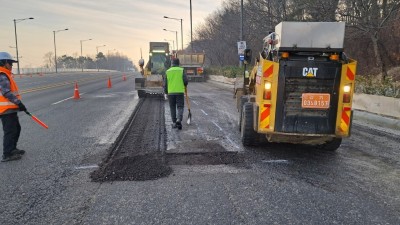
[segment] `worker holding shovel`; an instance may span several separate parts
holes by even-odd
[[[179,60],[180,59],[176,58],[172,60],[172,66],[166,71],[165,82],[164,81],[165,86],[164,88],[165,94],[168,94],[168,98],[170,107],[172,122],[173,122],[172,127],[181,130],[182,128],[183,113],[184,107],[184,95],[186,87],[188,83],[187,77],[184,73],[183,68],[179,67]]]
[[[24,105],[21,101],[21,98],[18,92],[18,87],[11,74],[12,70],[12,64],[16,62],[9,53],[5,52],[0,52],[0,87],[1,91],[0,102],[0,117],[2,121],[3,129],[4,133],[3,142],[3,151],[2,162],[17,160],[21,159],[21,155],[22,155],[26,152],[17,148],[17,143],[20,135],[21,129],[17,113],[19,111],[28,111]]]

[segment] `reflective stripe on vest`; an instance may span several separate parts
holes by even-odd
[[[5,106],[12,105],[16,105],[14,103],[10,102],[0,102],[0,106]],[[17,108],[18,108],[18,107],[17,106]]]
[[[18,91],[13,91],[15,92],[10,91],[9,93],[10,93],[16,96],[20,94],[19,93]],[[4,96],[3,95],[0,91],[0,96]]]
[[[179,67],[172,67],[166,71],[167,78],[168,84],[168,94],[179,93],[184,93],[185,89],[183,79],[183,68]]]
[[[4,73],[7,77],[9,79],[10,85],[10,92],[15,95],[18,99],[22,99],[21,98],[18,91],[18,87],[11,75],[11,72],[5,68],[1,67],[0,68],[0,73]],[[18,106],[11,102],[5,97],[2,95],[0,95],[0,114],[2,114],[6,112],[8,110],[14,110],[19,108]]]

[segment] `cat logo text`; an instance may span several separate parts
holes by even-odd
[[[312,68],[304,67],[303,70],[303,74],[301,74],[305,77],[316,77],[317,75],[318,68]]]

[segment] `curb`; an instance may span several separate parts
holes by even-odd
[[[355,109],[357,110],[352,111],[354,112],[353,119],[357,122],[368,123],[375,126],[382,127],[395,130],[400,131],[400,120],[398,119],[376,114],[370,112],[359,110]]]

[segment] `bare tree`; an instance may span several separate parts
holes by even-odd
[[[381,36],[386,28],[394,25],[394,20],[399,18],[398,17],[400,6],[400,1],[396,0],[395,1],[389,0],[341,0],[341,6],[338,10],[339,17],[348,22],[349,26],[354,28],[359,34],[370,38],[372,45],[373,53],[374,51],[375,66],[379,68],[383,79],[385,80],[387,76],[387,70],[385,62],[383,59],[385,53],[384,50],[384,43],[382,43]]]
[[[400,17],[399,12],[400,0],[244,0],[244,39],[247,43],[247,48],[252,48],[254,53],[262,49],[262,40],[269,32],[274,30],[275,26],[282,21],[346,21],[346,28],[345,47],[348,54],[359,61],[358,71],[362,73],[381,72],[385,80],[388,68],[400,65],[400,46],[397,42],[400,38]],[[240,0],[226,0],[222,8],[210,15],[200,27],[195,31],[194,40],[197,46],[196,51],[206,51],[209,65],[217,65],[221,66],[236,65],[238,60],[236,43],[239,39],[240,29]]]
[[[44,55],[43,59],[44,61],[44,67],[49,68],[51,68],[55,66],[53,52],[48,52]]]

